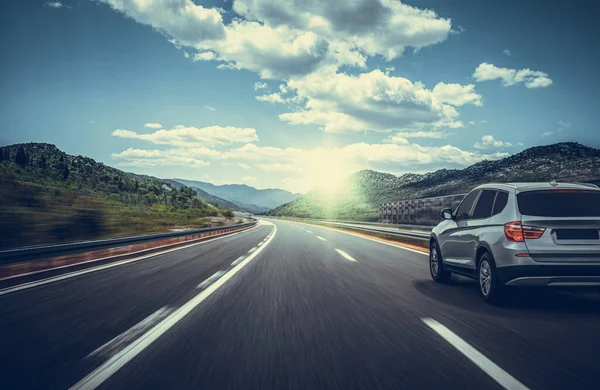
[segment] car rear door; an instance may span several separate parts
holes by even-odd
[[[526,191],[517,194],[517,202],[524,231],[530,226],[546,229],[540,237],[535,239],[524,238],[526,245],[533,260],[543,262],[566,262],[593,263],[600,262],[600,190],[585,190],[563,189],[558,189]]]

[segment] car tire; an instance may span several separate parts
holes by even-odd
[[[451,272],[444,269],[443,264],[441,253],[437,242],[433,241],[430,246],[429,265],[430,273],[433,280],[438,283],[444,283],[448,281],[451,277]]]
[[[498,281],[494,259],[489,252],[485,252],[481,257],[478,263],[477,272],[477,280],[481,297],[487,302],[494,303],[499,303],[502,296],[503,289]]]

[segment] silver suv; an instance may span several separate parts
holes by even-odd
[[[558,183],[554,181],[548,183],[517,183],[481,185],[470,192],[454,211],[447,209],[442,210],[442,221],[432,231],[430,242],[430,270],[432,278],[437,282],[445,282],[454,273],[477,279],[481,296],[487,301],[497,300],[505,286],[600,286],[600,188],[592,184]]]

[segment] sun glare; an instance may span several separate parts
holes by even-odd
[[[339,159],[331,155],[324,155],[307,162],[305,163],[308,168],[306,172],[307,174],[304,181],[307,188],[319,190],[329,195],[332,195],[339,191],[348,175],[352,173],[349,166]]]

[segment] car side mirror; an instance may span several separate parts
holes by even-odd
[[[452,212],[452,210],[450,209],[443,209],[441,212],[441,218],[445,220],[449,220],[453,219]]]

